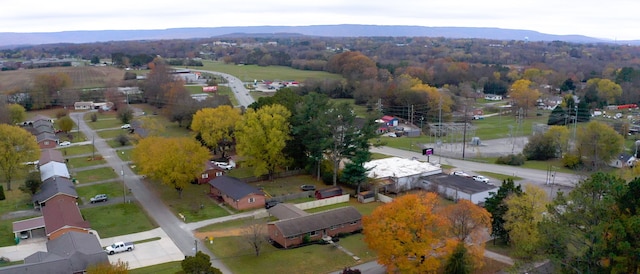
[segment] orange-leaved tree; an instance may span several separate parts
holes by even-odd
[[[168,138],[151,136],[140,140],[138,144],[134,149],[132,154],[133,160],[138,167],[141,174],[147,175],[149,178],[160,181],[165,184],[176,189],[181,197],[182,190],[192,182],[205,167],[205,163],[209,158],[209,151],[194,139],[185,137],[177,138]]]
[[[445,208],[442,213],[448,219],[452,236],[459,241],[463,242],[471,257],[473,268],[478,269],[482,267],[484,263],[483,259],[484,253],[485,242],[489,240],[489,233],[491,230],[491,214],[485,209],[472,203],[471,201],[464,199],[460,199],[456,204],[450,205]]]
[[[451,237],[449,221],[443,215],[438,213],[438,198],[435,193],[419,194],[410,194],[397,198],[392,202],[376,208],[372,214],[363,218],[363,224],[365,237],[364,239],[370,248],[376,251],[378,255],[378,262],[386,266],[388,272],[409,273],[433,273],[439,270],[443,262],[452,252],[456,245],[457,239]]]

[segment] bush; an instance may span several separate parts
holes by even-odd
[[[520,154],[510,154],[508,155],[499,157],[496,161],[495,163],[498,164],[502,164],[515,166],[519,166],[524,164],[525,163],[525,159],[524,155]]]
[[[96,113],[92,113],[90,117],[91,121],[92,122],[96,122],[98,118]]]
[[[581,159],[580,156],[571,154],[567,154],[563,157],[562,161],[563,165],[568,168],[573,169],[575,169],[579,167],[583,164]]]
[[[4,200],[6,199],[3,186],[1,184],[0,186],[0,200]]]

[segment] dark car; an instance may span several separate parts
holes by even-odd
[[[300,187],[302,191],[313,191],[317,188],[313,185],[301,185]]]
[[[265,208],[268,209],[275,206],[281,202],[279,202],[275,200],[271,200],[273,201],[269,201],[265,202]]]

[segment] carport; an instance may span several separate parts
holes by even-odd
[[[45,228],[45,224],[44,219],[41,215],[40,217],[31,218],[31,219],[24,220],[13,222],[13,232],[16,238],[20,238],[20,234],[23,232],[28,232],[30,238],[34,237],[33,236],[33,232],[34,230],[43,229]]]

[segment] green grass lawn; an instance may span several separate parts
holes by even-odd
[[[105,180],[118,178],[119,175],[110,167],[103,167],[101,168],[93,169],[82,171],[76,172],[73,176],[80,183],[86,183]]]
[[[110,199],[115,199],[119,197],[122,197],[123,193],[123,187],[122,182],[110,182],[106,183],[84,186],[80,185],[76,187],[76,190],[80,199],[85,203],[89,203],[91,197],[93,197],[98,194],[107,194]]]
[[[367,112],[367,108],[366,106],[358,105],[354,104],[355,100],[353,99],[339,98],[341,99],[330,99],[330,101],[337,105],[345,102],[352,106],[352,107],[354,111],[358,117],[366,117],[372,113]]]
[[[253,174],[254,168],[252,167],[239,167],[228,171],[226,175],[231,176],[237,178],[247,178],[252,177],[255,175]]]
[[[124,161],[129,161],[133,160],[131,158],[132,156],[133,148],[129,148],[127,149],[120,149],[116,151],[116,153],[121,160]]]
[[[177,217],[179,212],[185,216],[187,222],[193,222],[230,215],[227,211],[217,205],[207,194],[209,193],[210,189],[208,184],[198,185],[189,184],[183,191],[181,199],[178,195],[178,192],[173,188],[160,183],[161,182],[152,182],[146,180],[147,187],[157,192],[162,200]]]
[[[101,156],[100,154],[96,154],[94,159],[90,156],[86,157],[82,157],[68,158],[67,166],[69,169],[85,167],[99,165],[107,163],[106,162]]]
[[[176,262],[171,262],[160,264],[139,268],[129,270],[128,273],[131,274],[173,274],[177,273],[182,272],[181,261],[174,261]]]
[[[352,258],[332,245],[313,245],[292,249],[280,250],[267,243],[263,243],[260,257],[255,255],[245,239],[239,236],[237,237],[226,237],[216,238],[211,245],[207,241],[206,246],[234,273],[262,273],[266,270],[271,273],[327,273],[331,271],[339,270],[357,263]],[[354,254],[359,256],[362,254]]]
[[[119,129],[123,124],[120,119],[117,119],[114,115],[113,117],[97,118],[99,119],[95,122],[90,121],[90,120],[86,122],[88,126],[95,130],[98,129],[117,128]]]
[[[372,153],[371,155],[371,159],[374,160],[381,159],[385,159],[387,158],[394,157],[389,155],[377,153]]]
[[[81,212],[85,219],[91,223],[91,228],[97,230],[101,238],[106,238],[140,232],[147,231],[157,227],[149,217],[147,216],[139,205],[135,203],[128,203],[124,204],[119,204],[95,207],[82,209]]]
[[[118,137],[120,135],[128,135],[128,131],[123,129],[117,128],[119,129],[109,130],[104,130],[96,132],[97,135],[104,139],[110,139]]]
[[[116,148],[115,149],[122,147],[121,143],[117,140],[115,139],[111,139],[109,140],[105,140],[108,145],[112,148]],[[124,145],[127,146],[131,145],[131,141],[128,141],[130,142]]]
[[[197,229],[196,231],[201,232],[205,232],[224,229],[235,228],[240,228],[245,226],[247,222],[247,221],[254,220],[254,218],[252,217],[249,217],[245,218],[227,221],[225,222],[208,225]]]
[[[358,210],[363,216],[369,215],[379,206],[385,204],[381,202],[375,202],[367,203],[363,204],[352,198],[349,202],[330,205],[309,209],[304,211],[311,213],[315,213],[324,211],[332,209],[344,207],[348,206],[352,206]]]
[[[85,154],[89,154],[95,152],[93,145],[89,144],[85,145],[77,146],[72,146],[59,149],[64,157],[69,156]]]
[[[532,133],[533,125],[537,123],[546,125],[548,121],[548,112],[545,112],[543,116],[532,116],[525,118],[517,133],[515,132],[518,127],[516,116],[507,116],[503,115],[487,117],[483,119],[472,121],[472,124],[477,127],[475,136],[480,137],[481,140],[486,140],[510,137],[509,133],[511,133],[517,136],[528,136]],[[510,130],[510,125],[514,129]]]
[[[304,184],[309,185],[315,185],[317,189],[328,187],[321,182],[314,180],[316,179],[309,175],[299,175],[297,176],[292,176],[283,178],[275,179],[272,181],[264,181],[260,182],[252,183],[251,184],[257,187],[261,187],[265,192],[272,196],[279,196],[301,192],[300,186]]]
[[[307,79],[342,79],[342,76],[321,71],[315,71],[299,70],[288,67],[280,66],[268,66],[264,67],[255,65],[244,65],[226,64],[222,62],[215,61],[203,60],[204,67],[198,67],[197,69],[216,71],[231,74],[243,81],[264,80],[290,80],[303,81]]]

